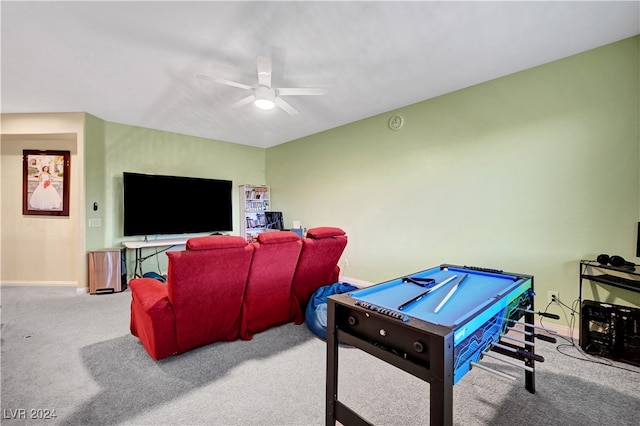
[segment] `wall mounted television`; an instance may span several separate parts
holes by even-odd
[[[232,182],[227,180],[144,174],[123,172],[123,182],[124,236],[183,234],[232,231]]]

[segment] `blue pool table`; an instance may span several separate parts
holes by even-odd
[[[445,264],[369,287],[328,297],[327,340],[327,376],[326,425],[334,425],[337,420],[344,424],[369,424],[362,418],[338,400],[338,343],[344,342],[367,352],[429,383],[431,388],[430,397],[430,424],[450,425],[453,421],[453,387],[480,359],[487,350],[494,350],[522,362],[525,367],[525,387],[531,394],[535,392],[535,360],[544,361],[534,350],[533,342],[536,335],[533,324],[533,276],[510,273],[492,269]],[[524,317],[524,345],[508,343],[500,339],[506,330]]]

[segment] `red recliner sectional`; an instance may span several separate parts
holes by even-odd
[[[132,294],[130,330],[138,338],[151,357],[157,360],[215,342],[250,338],[255,334],[271,327],[293,321],[297,324],[303,323],[305,309],[311,295],[317,288],[337,282],[339,273],[338,261],[348,241],[345,232],[339,228],[321,227],[308,230],[306,238],[301,239],[294,232],[284,231],[260,234],[257,242],[249,244],[240,236],[216,236],[190,238],[184,251],[168,252],[168,271],[166,284],[151,278],[133,278],[129,284]]]

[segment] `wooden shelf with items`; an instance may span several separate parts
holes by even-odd
[[[241,185],[239,197],[240,207],[240,235],[248,241],[252,241],[256,239],[259,234],[268,230],[266,220],[265,212],[269,209],[270,201],[270,187],[262,185]]]

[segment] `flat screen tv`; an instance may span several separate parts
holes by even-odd
[[[145,174],[124,172],[123,180],[124,236],[181,234],[232,231],[232,182],[227,180]]]

